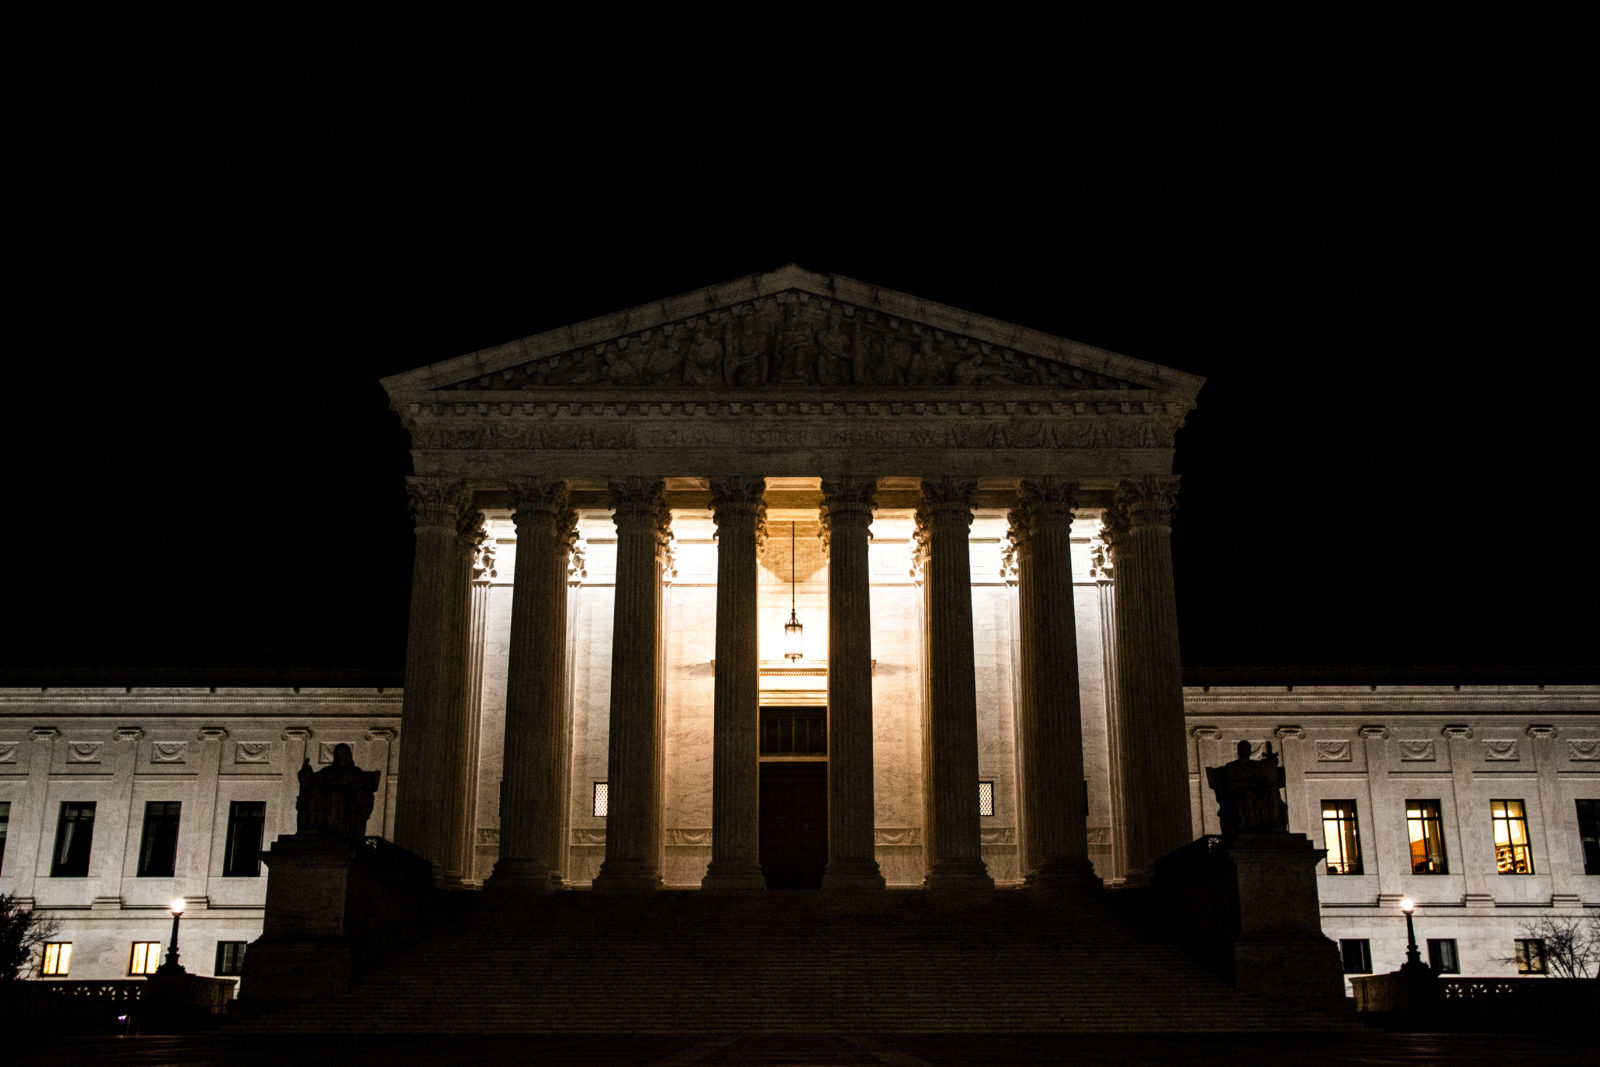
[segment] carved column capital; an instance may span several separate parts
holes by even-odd
[[[456,480],[452,481],[436,476],[410,476],[407,480],[408,505],[416,528],[441,527],[456,533],[469,510],[470,494],[464,481]]]
[[[826,549],[831,546],[833,527],[869,528],[873,518],[873,509],[876,502],[877,482],[876,478],[859,478],[851,476],[843,476],[831,479],[825,478],[822,482],[823,499],[820,508],[820,537]]]
[[[1106,525],[1109,533],[1119,534],[1123,531],[1150,526],[1168,527],[1176,503],[1179,481],[1177,476],[1146,475],[1136,479],[1126,479],[1118,483],[1115,491],[1113,507],[1109,510]]]
[[[739,479],[711,479],[710,484],[711,496],[710,505],[719,534],[727,523],[746,522],[753,524],[758,552],[765,541],[767,533],[766,523],[765,479]]]
[[[569,506],[569,489],[565,480],[549,480],[530,478],[510,479],[508,484],[513,504],[513,521],[519,538],[541,534],[547,536],[569,552],[576,539],[578,516]]]
[[[922,479],[922,502],[915,511],[916,540],[920,551],[926,551],[931,533],[934,529],[947,530],[958,527],[963,533],[971,528],[972,510],[976,487],[973,482],[944,477],[935,479]]]
[[[631,477],[607,483],[615,523],[620,533],[624,527],[635,528],[645,527],[653,530],[658,551],[666,548],[670,537],[670,512],[663,495],[664,485],[662,481],[636,477]]]
[[[1066,482],[1051,475],[1038,480],[1024,480],[1020,485],[1017,503],[1008,513],[1008,537],[1013,544],[1019,544],[1028,540],[1040,529],[1047,527],[1062,527],[1070,529],[1078,486],[1076,482]]]

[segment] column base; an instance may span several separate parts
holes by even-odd
[[[551,870],[541,862],[535,861],[503,859],[497,862],[491,875],[484,883],[484,891],[491,892],[541,893],[562,889],[559,873]]]
[[[1024,881],[1025,888],[1047,894],[1098,895],[1103,888],[1102,880],[1096,876],[1092,864],[1086,860],[1058,860],[1045,863],[1036,871],[1027,875]]]
[[[662,878],[655,864],[637,861],[608,860],[604,861],[592,884],[592,890],[596,892],[625,894],[654,892],[661,887]]]
[[[951,861],[938,864],[926,874],[923,886],[928,892],[984,892],[993,890],[994,882],[987,872],[986,865],[980,860],[966,861]]]
[[[886,884],[876,860],[831,862],[826,869],[821,884],[822,890],[859,891],[885,890]]]
[[[759,863],[733,860],[714,860],[709,864],[701,885],[702,891],[720,892],[725,891],[746,892],[766,890],[767,885]]]

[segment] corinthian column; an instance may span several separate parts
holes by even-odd
[[[946,479],[922,481],[922,503],[916,512],[917,536],[924,575],[927,628],[927,659],[924,734],[926,854],[928,865],[925,887],[931,890],[963,890],[993,888],[981,855],[977,790],[979,769],[976,715],[976,684],[969,546],[973,485]]]
[[[701,888],[708,890],[763,890],[766,884],[760,866],[757,606],[758,548],[765,531],[764,480],[713,480],[711,505],[718,539],[716,603],[713,764],[713,852]]]
[[[462,616],[471,560],[462,545],[467,533],[478,525],[465,484],[436,477],[408,478],[408,494],[416,535],[402,714],[405,734],[401,745],[395,828],[395,843],[432,862],[439,881],[459,880],[459,849],[452,847],[460,810],[459,756],[463,669],[460,659],[465,635]]]
[[[1156,860],[1190,841],[1192,833],[1184,736],[1182,679],[1170,542],[1170,519],[1179,480],[1172,476],[1149,476],[1120,483],[1104,524],[1115,564],[1118,676],[1115,731],[1120,751],[1121,808],[1128,881],[1147,881]]]
[[[1011,540],[1015,544],[1019,590],[1021,688],[1018,712],[1019,745],[1021,752],[1024,874],[1028,883],[1049,889],[1091,887],[1095,880],[1087,856],[1081,717],[1070,540],[1076,486],[1046,478],[1022,483],[1017,507],[1009,514]]]
[[[874,817],[872,666],[868,540],[876,487],[875,479],[842,478],[823,482],[822,528],[829,557],[828,730],[829,750],[828,777],[829,862],[822,881],[823,889],[881,889],[886,886],[875,858]]]
[[[499,860],[486,888],[541,890],[560,886],[560,837],[565,794],[562,777],[566,706],[566,668],[567,570],[577,515],[569,508],[566,482],[518,479],[511,484],[517,542],[507,682]]]
[[[617,533],[608,772],[610,786],[605,859],[593,883],[594,890],[620,892],[655,890],[660,885],[660,814],[658,800],[658,760],[660,729],[657,704],[658,650],[662,565],[670,519],[660,483],[634,477],[609,485]]]

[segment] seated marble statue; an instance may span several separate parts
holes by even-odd
[[[341,743],[334,747],[332,764],[314,773],[307,757],[298,773],[299,791],[297,802],[297,835],[324,835],[357,844],[364,839],[380,775],[379,771],[363,771],[354,764],[349,744]]]
[[[1251,743],[1242,739],[1236,746],[1237,758],[1221,767],[1206,768],[1207,779],[1216,796],[1223,838],[1230,841],[1240,834],[1287,832],[1287,809],[1280,792],[1285,782],[1285,774],[1269,741],[1261,760],[1250,759]]]

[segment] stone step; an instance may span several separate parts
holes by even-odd
[[[487,894],[451,894],[442,902],[431,927],[375,968],[348,995],[234,1026],[261,1032],[610,1032],[614,1031],[889,1032],[1102,1032],[1168,1030],[1216,1031],[1346,1029],[1356,1024],[1273,1006],[1236,992],[1167,947],[1141,939],[1110,913],[1091,906],[1073,910],[1045,907],[1017,892],[962,906],[946,905],[923,894],[885,893],[863,903],[824,894],[765,894],[741,899],[671,892],[630,900],[578,892],[513,902]]]

